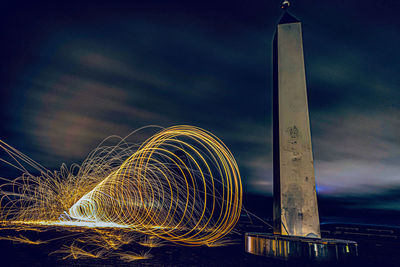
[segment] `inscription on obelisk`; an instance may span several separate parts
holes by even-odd
[[[321,238],[316,194],[314,169],[311,140],[304,61],[301,23],[287,12],[285,12],[277,27],[274,39],[273,48],[273,134],[274,190],[274,234]]]

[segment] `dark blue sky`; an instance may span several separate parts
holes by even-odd
[[[3,1],[1,14],[0,111],[0,138],[50,169],[57,169],[63,163],[80,163],[101,140],[112,134],[124,136],[141,126],[154,124],[166,127],[178,124],[190,124],[204,128],[214,133],[226,143],[238,161],[246,192],[271,195],[272,188],[271,105],[272,71],[271,46],[275,25],[281,13],[278,1],[152,1],[119,1],[84,2],[64,1]],[[303,32],[311,124],[318,191],[321,197],[354,199],[352,206],[400,210],[400,51],[400,5],[399,1],[366,1],[292,1],[292,11],[303,23]]]

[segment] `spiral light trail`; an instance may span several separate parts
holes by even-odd
[[[117,228],[127,228],[140,233],[154,236],[175,243],[192,246],[213,244],[231,231],[239,219],[242,206],[242,187],[240,175],[235,159],[224,143],[211,133],[197,127],[182,125],[163,129],[149,138],[140,145],[126,142],[124,138],[115,146],[107,146],[102,144],[91,153],[81,166],[74,165],[68,170],[64,165],[59,172],[51,172],[8,145],[1,141],[0,146],[16,163],[0,159],[4,162],[24,172],[22,176],[5,184],[0,187],[2,220],[72,225],[85,223],[89,226],[107,225]],[[20,161],[41,172],[41,176],[32,176]]]

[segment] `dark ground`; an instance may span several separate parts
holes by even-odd
[[[0,240],[0,250],[1,266],[127,266],[383,266],[400,266],[400,228],[371,225],[337,224],[322,224],[321,229],[324,237],[342,238],[357,241],[359,246],[359,257],[353,261],[329,264],[323,263],[297,262],[288,262],[266,258],[249,254],[244,251],[243,237],[239,234],[232,236],[238,238],[238,244],[224,247],[186,247],[170,245],[152,249],[150,253],[153,257],[147,260],[141,260],[128,263],[114,256],[106,259],[62,259],[66,254],[49,254],[60,248],[64,244],[62,240],[40,245],[14,244],[10,241]],[[22,231],[18,232],[13,230],[2,230],[1,236],[13,235],[14,236],[25,235],[35,240],[39,239],[44,240],[53,238],[65,234],[54,230],[40,233],[27,233]],[[134,245],[128,245],[123,249],[136,252],[141,251]],[[269,229],[257,227],[253,228],[249,227],[249,231],[260,230],[270,231]],[[245,223],[241,223],[242,227],[246,227]]]

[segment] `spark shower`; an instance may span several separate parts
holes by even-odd
[[[211,133],[197,127],[182,125],[164,129],[159,127],[151,126],[142,128],[123,138],[109,137],[90,153],[81,165],[74,164],[69,168],[64,164],[59,171],[50,171],[11,146],[0,140],[0,146],[5,155],[0,161],[20,171],[22,175],[15,179],[1,178],[4,183],[0,186],[1,206],[1,229],[10,228],[26,231],[44,231],[48,228],[61,227],[77,233],[71,244],[65,246],[57,252],[69,254],[65,257],[96,257],[105,256],[115,253],[123,259],[133,260],[146,257],[142,254],[121,252],[121,246],[135,241],[140,244],[151,248],[165,242],[189,246],[206,245],[210,246],[224,244],[223,238],[232,230],[239,219],[242,207],[242,186],[238,166],[232,154],[222,141]],[[131,142],[134,137],[141,136],[146,129],[159,131],[141,143]],[[23,236],[17,237],[9,237],[0,238],[24,243],[37,244],[50,241],[33,241]]]

